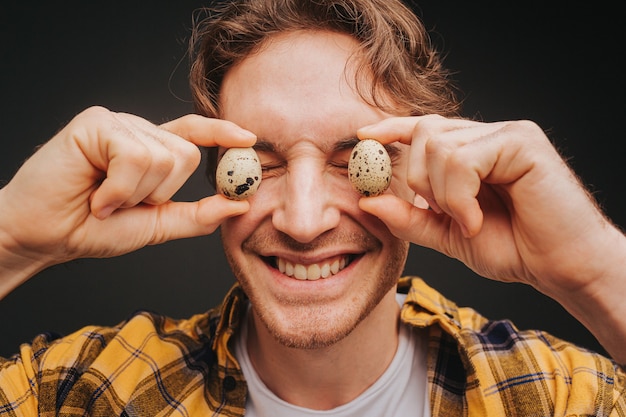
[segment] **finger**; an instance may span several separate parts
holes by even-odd
[[[455,219],[461,225],[465,238],[474,236],[481,230],[483,219],[483,213],[478,198],[484,179],[492,172],[500,154],[499,149],[488,149],[499,147],[493,141],[481,140],[456,148],[446,156],[445,161],[433,162],[431,170],[431,182],[437,203],[441,209]]]
[[[198,115],[190,114],[160,125],[162,128],[184,138],[189,141],[197,145],[209,147],[219,146],[230,147],[251,147],[256,141],[256,136],[251,132],[244,129],[229,121],[218,119],[209,118]]]
[[[175,191],[183,184],[200,162],[200,153],[196,146],[164,130],[137,116],[121,113],[111,113],[112,119],[110,123],[102,123],[98,125],[95,141],[82,141],[81,147],[99,169],[103,171],[104,179],[90,198],[91,212],[98,218],[103,219],[120,207],[131,207],[143,201],[160,203],[168,200]]]
[[[448,142],[446,135],[451,132],[457,131],[470,126],[474,126],[478,123],[464,119],[450,119],[435,115],[389,118],[375,124],[361,128],[357,133],[360,138],[372,137],[384,143],[390,143],[396,141],[410,145],[409,159],[406,176],[409,187],[415,192],[423,197],[437,214],[442,212],[436,200],[430,180],[427,161],[428,153],[427,146],[432,146],[432,142],[444,144]]]
[[[109,215],[118,208],[123,206],[135,196],[142,180],[149,169],[152,157],[148,148],[141,141],[134,140],[132,136],[127,136],[123,143],[119,140],[114,139],[106,141],[104,153],[106,154],[102,159],[107,160],[106,165],[103,169],[106,173],[105,178],[91,196],[91,211],[98,218],[103,219]]]
[[[85,230],[90,230],[89,235],[98,236],[97,243],[90,246],[85,244],[85,237],[79,233],[76,239],[68,241],[68,246],[80,248],[84,251],[87,246],[90,251],[86,254],[90,257],[109,257],[127,253],[145,246],[158,244],[173,240],[206,235],[215,231],[225,219],[242,214],[248,211],[250,207],[248,201],[239,201],[229,200],[219,194],[194,202],[168,202],[159,206],[145,205],[145,204],[118,210],[104,220],[99,220],[92,217],[88,217],[85,224]]]
[[[434,135],[432,134],[468,127],[477,122],[466,119],[453,119],[447,118],[437,115],[426,115],[424,116],[400,117],[388,118],[374,124],[363,127],[357,130],[357,135],[360,139],[373,138],[384,144],[386,144],[398,141],[405,144],[411,144],[417,135]]]
[[[150,204],[161,204],[169,200],[183,185],[198,167],[201,160],[199,147],[183,138],[134,115],[125,115],[130,123],[134,125],[138,139],[144,143],[151,153],[152,161],[133,198],[125,203],[129,206],[142,202]]]
[[[482,227],[483,213],[479,203],[478,196],[484,181],[508,183],[518,179],[506,173],[514,162],[514,152],[506,156],[505,147],[509,143],[499,132],[507,125],[499,123],[480,123],[468,128],[450,131],[426,144],[426,166],[434,199],[439,208],[455,219],[462,228],[465,236],[470,237],[476,235]]]
[[[385,223],[393,235],[403,240],[412,242],[418,245],[434,249],[446,254],[450,254],[447,231],[451,221],[450,217],[436,214],[434,211],[420,208],[391,194],[386,194],[379,196],[359,199],[359,206],[362,210],[375,216]]]
[[[365,126],[357,130],[357,135],[360,139],[373,138],[384,144],[386,144],[398,141],[405,144],[411,144],[413,137],[413,133],[416,125],[421,119],[420,115],[415,117],[397,117],[389,118],[375,124]]]
[[[486,124],[463,119],[449,119],[438,116],[425,116],[421,117],[399,118],[386,119],[359,132],[388,140],[408,141],[410,136],[411,143],[409,162],[407,166],[407,183],[412,190],[426,199],[433,210],[438,213],[445,212],[457,221],[466,237],[472,236],[480,230],[483,216],[476,198],[482,182],[494,162],[492,153],[482,153],[470,150],[477,147],[474,143],[479,143],[503,126],[498,123]]]
[[[150,244],[156,244],[171,240],[206,235],[212,233],[228,218],[243,214],[248,211],[250,207],[249,202],[244,200],[240,201],[230,200],[220,195],[214,195],[195,202],[170,202],[154,208],[159,210],[157,226]]]
[[[476,198],[481,184],[482,178],[479,174],[478,158],[485,158],[489,156],[472,150],[482,139],[481,135],[491,133],[496,127],[482,124],[473,124],[468,127],[425,134],[420,134],[413,147],[417,149],[419,144],[423,146],[423,164],[419,166],[411,165],[409,176],[417,192],[423,194],[433,209],[438,213],[444,212],[453,217],[461,226],[466,237],[478,232],[482,222],[482,214]]]

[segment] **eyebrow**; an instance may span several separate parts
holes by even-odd
[[[276,149],[274,145],[270,142],[266,140],[259,138],[257,138],[257,142],[253,145],[253,149],[256,151],[269,152],[276,152]]]
[[[360,140],[357,136],[353,136],[337,141],[333,146],[332,152],[334,153],[344,151],[348,149],[352,149]],[[276,146],[272,143],[262,138],[258,138],[253,148],[257,151],[272,153],[277,152]],[[384,146],[388,153],[391,159],[393,159],[398,156],[401,151],[395,144],[385,144]]]
[[[343,151],[347,149],[351,149],[361,140],[356,137],[352,137],[340,141],[335,144],[334,149],[335,152]],[[393,144],[385,144],[384,147],[392,160],[394,160],[401,152],[399,147]]]

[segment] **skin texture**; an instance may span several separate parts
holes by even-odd
[[[257,54],[245,60],[229,72],[224,82],[222,107],[224,118],[256,133],[258,137],[257,150],[265,171],[259,190],[250,200],[251,211],[224,223],[221,231],[225,250],[236,275],[252,301],[255,334],[249,335],[251,358],[267,384],[285,399],[303,405],[301,398],[293,398],[294,388],[306,383],[298,370],[303,363],[320,362],[318,371],[309,375],[311,384],[328,387],[328,406],[334,406],[356,396],[381,374],[393,356],[397,343],[396,324],[398,308],[395,298],[395,284],[403,268],[408,248],[407,242],[393,236],[379,220],[358,208],[359,196],[348,181],[347,164],[351,149],[334,150],[341,141],[355,138],[358,127],[379,121],[389,116],[363,102],[346,81],[351,77],[344,77],[345,64],[355,45],[348,36],[303,32],[275,37]],[[272,259],[279,257],[300,265],[320,264],[345,255],[355,259],[337,275],[314,281],[300,281],[280,273]],[[362,363],[364,357],[377,358],[356,387],[354,375],[346,374],[345,380],[326,384],[332,365],[326,358],[331,351],[345,359],[351,351],[350,363]],[[412,201],[413,193],[406,187],[405,168],[391,182],[397,193]],[[344,382],[350,389],[339,398],[330,391]],[[377,347],[363,341],[374,334],[381,342]],[[397,166],[405,166],[405,160],[401,157],[396,159]],[[289,369],[296,371],[289,375],[274,375]],[[281,361],[280,369],[271,365],[275,361]],[[353,354],[365,350],[362,356]]]
[[[113,112],[101,107],[92,107],[79,114],[25,163],[8,185],[0,190],[0,250],[2,254],[0,266],[0,299],[30,277],[49,266],[73,259],[94,257],[99,258],[121,255],[145,246],[185,237],[205,235],[214,231],[225,217],[240,214],[248,209],[248,202],[234,202],[220,196],[213,196],[194,202],[174,202],[168,201],[197,167],[200,160],[198,145],[239,147],[252,146],[255,135],[227,122],[189,115],[158,126],[134,115]]]
[[[398,307],[394,299],[395,281],[403,267],[409,241],[452,256],[487,278],[525,283],[553,298],[590,329],[616,361],[626,364],[626,278],[626,238],[604,216],[538,126],[528,121],[484,123],[431,115],[416,117],[385,113],[366,104],[351,88],[354,41],[344,35],[322,32],[297,32],[279,35],[228,72],[221,96],[224,121],[189,115],[157,127],[136,116],[92,108],[80,114],[31,157],[0,192],[0,297],[5,295],[40,270],[71,259],[114,256],[173,239],[210,234],[221,225],[224,246],[235,273],[253,302],[248,342],[252,362],[268,387],[287,402],[324,410],[350,401],[375,381],[386,368],[396,350]],[[231,201],[218,195],[191,202],[171,202],[170,198],[190,176],[200,161],[198,146],[245,147],[255,146],[264,168],[264,179],[257,193],[248,201]],[[390,188],[380,197],[360,198],[347,179],[347,160],[355,140],[372,137],[392,148],[393,176]],[[298,280],[279,272],[275,258],[298,266],[348,261],[347,267],[337,274],[318,280]]]
[[[607,321],[624,328],[614,309],[624,310],[624,303],[615,296],[623,292],[624,236],[607,221],[543,133],[534,123],[523,121],[488,124],[433,116],[396,118],[367,107],[350,88],[350,40],[342,35],[301,32],[275,37],[261,52],[243,61],[227,75],[223,89],[223,117],[257,133],[260,142],[272,144],[277,151],[259,153],[268,173],[259,192],[251,201],[251,211],[223,224],[223,242],[235,273],[252,300],[254,329],[249,339],[252,361],[268,386],[288,401],[307,406],[305,391],[298,364],[309,363],[328,345],[332,351],[358,351],[361,333],[377,328],[375,323],[359,321],[384,293],[385,287],[374,283],[387,281],[390,287],[402,268],[388,268],[389,255],[397,252],[398,238],[427,246],[459,259],[480,274],[501,281],[522,281],[555,298],[593,331],[618,360],[625,332],[611,333],[605,325]],[[330,141],[348,137],[359,124],[374,124],[358,130],[358,135],[401,147],[393,172],[395,184],[384,196],[357,200],[344,175],[334,175]],[[297,281],[279,273],[268,259],[276,256],[307,265],[340,254],[355,251],[365,254],[338,275],[322,281]],[[393,318],[389,291],[372,314],[388,325]],[[333,386],[323,377],[332,373],[327,362],[318,364],[319,379],[310,386]],[[614,263],[596,262],[607,253],[611,253]],[[387,230],[363,212],[374,214],[386,224]],[[358,237],[354,244],[340,234],[344,231]],[[372,376],[384,370],[384,362],[370,370]],[[423,196],[433,210],[426,210],[416,195]],[[383,357],[389,358],[395,347],[385,346]],[[317,51],[316,60],[307,59],[307,51]],[[346,397],[325,405],[337,405],[350,398]],[[308,349],[294,352],[289,346]],[[498,253],[490,250],[497,241]],[[347,60],[347,75],[341,76]],[[381,246],[367,244],[378,240]],[[356,395],[365,385],[353,390]]]

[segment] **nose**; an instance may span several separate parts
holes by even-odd
[[[325,172],[323,168],[313,161],[300,161],[290,165],[287,173],[283,176],[280,196],[272,217],[274,227],[301,243],[309,243],[325,232],[338,226],[340,218],[337,191],[333,184],[332,174]]]

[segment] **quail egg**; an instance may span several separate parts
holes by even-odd
[[[392,174],[391,160],[384,146],[379,142],[373,139],[365,139],[358,142],[353,149],[348,164],[348,172],[350,182],[357,192],[364,196],[376,196],[382,194],[390,185]]]
[[[217,191],[226,197],[233,200],[242,200],[251,197],[257,190],[262,178],[262,171],[260,162],[258,156],[253,148],[229,148],[223,155],[217,166],[216,175],[216,179]]]

